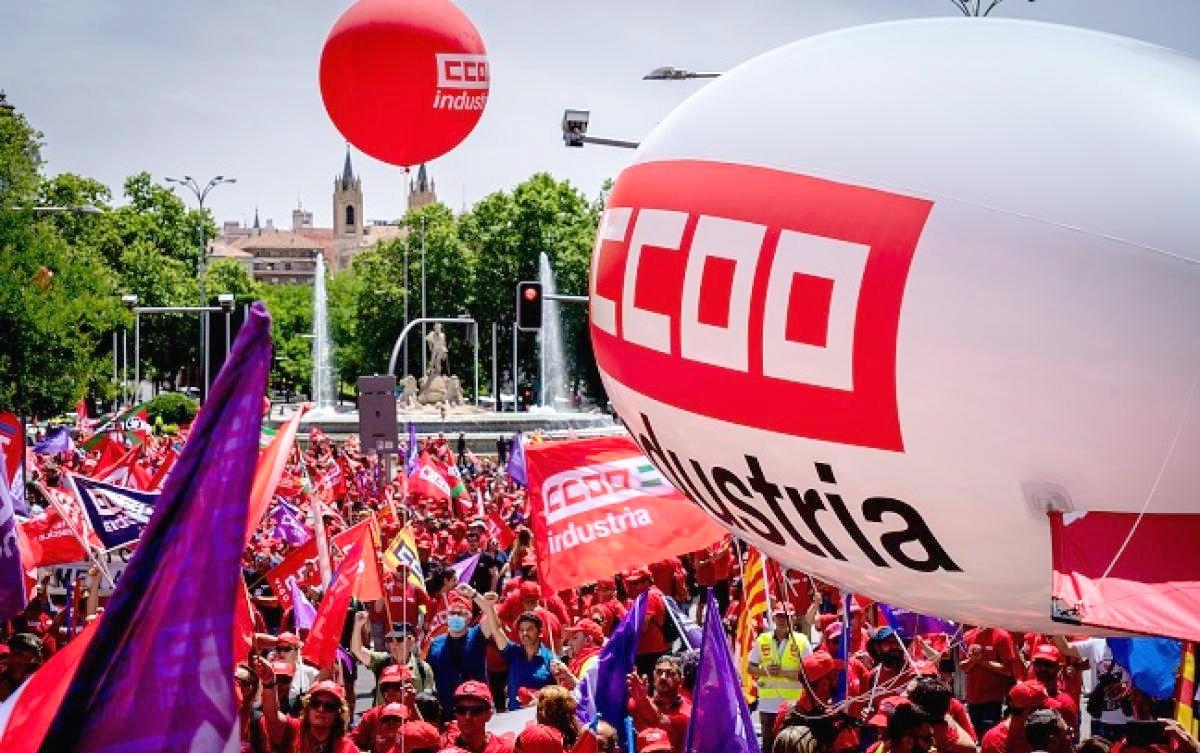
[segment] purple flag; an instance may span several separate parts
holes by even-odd
[[[523,442],[520,432],[516,432],[512,441],[512,449],[509,456],[506,468],[507,475],[523,487],[527,486],[527,475],[526,460]]]
[[[270,518],[275,524],[272,536],[293,546],[300,546],[306,543],[311,537],[310,533],[286,504],[279,503]]]
[[[316,613],[316,609],[308,600],[295,578],[289,578],[288,582],[293,608],[293,616],[296,630],[311,629]]]
[[[637,598],[602,649],[597,661],[596,686],[592,691],[592,699],[595,705],[598,719],[604,720],[618,730],[625,729],[624,719],[626,715],[628,699],[627,676],[635,667],[637,646],[641,636],[648,591]]]
[[[452,564],[451,568],[455,573],[457,583],[466,583],[470,581],[477,566],[482,552],[481,551],[459,562]]]
[[[4,473],[0,472],[0,623],[20,613],[26,605],[26,598],[23,568],[17,543],[17,531],[15,513],[15,503],[9,491],[8,483]]]
[[[742,688],[741,681],[728,647],[719,609],[709,587],[701,647],[693,692],[692,711],[685,738],[684,753],[761,753],[759,744]]]
[[[37,443],[34,448],[35,453],[49,455],[71,452],[74,448],[74,443],[71,437],[68,427],[63,426],[51,431],[42,441]]]
[[[889,626],[893,628],[903,641],[911,641],[915,636],[942,633],[953,636],[958,628],[954,622],[940,618],[922,614],[880,602],[878,605],[881,613]]]
[[[416,469],[419,457],[419,442],[413,425],[411,422],[407,424],[408,436],[406,452],[405,471],[406,476],[412,476]]]
[[[237,749],[238,717],[231,681],[235,665],[233,637],[248,500],[258,457],[262,398],[271,361],[270,318],[264,306],[256,302],[210,392],[141,539],[83,656],[41,746],[42,753],[114,753],[118,751],[218,752]]]

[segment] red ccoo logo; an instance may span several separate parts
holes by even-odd
[[[902,451],[895,382],[898,320],[910,263],[932,203],[922,199],[765,168],[715,162],[674,160],[636,164],[622,173],[602,219],[593,256],[591,279],[591,330],[599,366],[617,381],[660,402],[737,424],[821,440]]]

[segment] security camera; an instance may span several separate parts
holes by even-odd
[[[138,295],[128,294],[127,295],[123,295],[121,299],[123,304],[128,310],[132,310],[138,303]]]
[[[566,109],[563,114],[562,127],[564,145],[572,147],[582,147],[584,143],[583,137],[587,133],[590,111]]]
[[[230,293],[223,293],[218,295],[218,304],[223,311],[229,311],[232,309],[234,302],[234,295]]]

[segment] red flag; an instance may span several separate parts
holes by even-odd
[[[129,449],[117,462],[107,468],[98,466],[99,470],[92,476],[97,480],[130,488],[141,491],[148,491],[152,489],[153,479],[145,467],[138,462],[144,444],[138,444]]]
[[[489,535],[499,543],[500,548],[506,550],[510,548],[516,537],[510,526],[504,520],[498,511],[493,511],[486,517],[485,521]]]
[[[318,608],[309,636],[302,648],[302,657],[309,663],[321,669],[327,669],[333,666],[352,594],[364,571],[364,564],[361,557],[346,557],[336,572],[333,582]]]
[[[96,463],[95,469],[107,469],[119,462],[125,453],[126,449],[123,443],[116,439],[121,435],[109,432],[99,440],[100,451],[101,453]]]
[[[51,722],[74,676],[80,658],[86,649],[99,624],[97,619],[55,654],[16,691],[14,698],[0,708],[0,749],[8,753],[36,753]]]
[[[409,477],[409,492],[435,499],[451,500],[451,486],[443,474],[439,470],[435,461],[426,453],[422,453],[413,472]]]
[[[289,578],[298,577],[300,585],[319,585],[319,579],[315,563],[306,577],[299,578],[301,570],[309,560],[314,560],[317,556],[317,549],[316,538],[312,537],[303,545],[294,550],[275,567],[266,573],[265,577],[279,601],[281,606],[287,609],[292,608],[291,593],[288,583]]]
[[[19,535],[26,541],[26,547],[22,552],[22,562],[27,567],[40,567],[81,561],[88,558],[88,554],[71,528],[56,509],[52,508],[39,516],[18,524]],[[76,522],[76,530],[82,532]]]
[[[167,474],[178,458],[178,453],[172,449],[168,449],[165,455],[162,463],[154,475],[150,482],[149,491],[160,490],[165,481]]]
[[[531,443],[526,449],[530,511],[539,574],[544,583],[558,591],[611,575],[614,571],[705,548],[726,534],[707,514],[674,489],[628,437],[605,437],[571,442]]]
[[[252,607],[244,580],[238,584],[238,593],[235,608],[233,652],[237,660],[248,655],[252,649],[255,631],[255,623],[253,617]]]
[[[245,539],[248,541],[266,514],[283,473],[287,460],[293,446],[301,416],[308,410],[308,404],[302,404],[292,415],[289,421],[277,434],[260,456],[253,481],[247,518]]]
[[[379,566],[378,550],[371,525],[371,520],[367,519],[331,538],[331,543],[342,551],[343,561],[356,558],[360,559],[364,565],[362,576],[357,582],[353,593],[354,597],[362,601],[372,601],[384,598]]]

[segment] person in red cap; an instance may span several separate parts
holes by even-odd
[[[8,638],[7,645],[9,652],[4,674],[0,676],[0,701],[7,699],[41,664],[44,657],[42,640],[32,633],[18,633]]]
[[[361,627],[367,623],[367,613],[361,611],[354,614],[355,629],[351,631],[350,647],[352,656],[369,668],[376,677],[377,689],[375,704],[384,702],[381,686],[383,672],[389,667],[397,665],[409,669],[409,682],[414,693],[422,692],[434,689],[434,678],[432,669],[424,660],[420,659],[415,650],[417,643],[416,628],[410,623],[402,622],[392,623],[385,636],[388,651],[384,652],[370,651],[363,646]]]
[[[789,714],[794,711],[794,715],[815,715],[820,713],[822,709],[831,706],[838,680],[839,672],[845,665],[841,660],[835,658],[825,651],[817,650],[802,659],[802,669],[808,682],[807,687],[813,691],[804,690],[794,704],[784,703],[780,705],[774,720],[773,733],[777,735],[787,721]]]
[[[670,736],[672,750],[676,753],[682,752],[687,727],[692,711],[691,701],[681,694],[682,676],[682,665],[678,658],[672,655],[662,655],[654,667],[654,696],[650,698],[645,680],[635,671],[626,676],[629,695],[628,710],[633,719],[635,729],[641,731],[651,727],[665,729]]]
[[[294,666],[284,661],[277,660],[270,663],[274,674],[275,684],[275,695],[280,708],[283,712],[291,716],[297,716],[299,712],[298,700],[293,704],[292,687],[294,683]]]
[[[1048,697],[1045,687],[1037,680],[1028,680],[1017,684],[1010,689],[1007,695],[1007,702],[1010,715],[983,735],[981,742],[981,753],[1032,753],[1032,748],[1025,736],[1024,727],[1025,720],[1033,711],[1044,708],[1057,709],[1059,705]]]
[[[1074,729],[1079,723],[1079,711],[1075,699],[1065,691],[1062,675],[1063,655],[1055,645],[1042,643],[1036,646],[1031,654],[1030,674],[1046,688],[1047,696],[1058,704],[1058,711],[1064,720]]]
[[[781,705],[786,702],[794,703],[803,694],[803,686],[799,676],[803,658],[812,652],[808,640],[800,630],[792,606],[785,602],[777,602],[773,611],[774,630],[764,632],[757,637],[748,655],[748,674],[757,680],[759,691],[759,713],[763,737],[762,745],[764,750],[770,751],[776,718]]]
[[[520,753],[565,753],[563,735],[557,730],[547,725],[534,723],[527,726],[517,735],[514,750]]]
[[[604,578],[597,581],[594,594],[590,603],[586,608],[585,614],[589,616],[601,626],[605,635],[610,635],[620,621],[627,613],[627,607],[617,598],[615,581],[611,578]]]
[[[376,707],[370,711],[380,711],[371,724],[373,731],[366,743],[360,741],[359,731],[363,726],[361,722],[355,731],[355,741],[360,750],[371,753],[389,753],[400,741],[400,729],[410,716],[410,707],[402,703],[389,703],[381,707]]]
[[[575,688],[580,680],[596,663],[604,641],[604,635],[600,627],[594,620],[585,617],[579,619],[575,625],[564,630],[569,659],[568,665],[557,661],[551,665],[551,670],[559,684],[571,689]]]
[[[493,714],[493,698],[486,683],[474,679],[463,683],[454,690],[451,697],[454,721],[447,730],[442,742],[443,747],[458,747],[470,753],[513,753],[513,742],[510,735],[497,735],[486,730],[486,724]]]
[[[350,712],[345,699],[345,692],[339,683],[328,680],[316,682],[302,701],[302,714],[299,720],[281,713],[274,691],[274,673],[272,667],[262,657],[254,657],[253,665],[262,685],[263,726],[270,753],[358,753],[358,749],[347,734]]]
[[[353,739],[360,749],[373,751],[379,722],[390,706],[400,706],[405,709],[405,719],[408,719],[408,710],[414,702],[416,693],[412,680],[412,672],[405,666],[392,664],[383,668],[377,687],[382,699],[382,703],[371,708],[363,714],[353,732]]]
[[[641,730],[636,736],[636,748],[639,753],[669,753],[674,750],[669,734],[661,728],[651,727]]]
[[[298,709],[301,695],[306,692],[317,681],[318,671],[315,667],[310,666],[301,661],[299,656],[300,652],[301,642],[298,636],[290,632],[284,632],[275,637],[275,645],[272,655],[272,660],[285,662],[292,666],[292,671],[287,707],[290,711]]]
[[[399,739],[390,751],[376,753],[436,753],[442,748],[441,735],[435,725],[424,721],[407,721],[399,728]]]
[[[666,623],[670,618],[663,593],[652,584],[649,571],[645,568],[636,568],[627,572],[623,577],[631,602],[643,593],[647,593],[645,615],[643,619],[643,631],[637,647],[635,663],[639,673],[649,676],[653,673],[657,660],[669,650],[669,645],[666,639]]]
[[[966,633],[963,640],[967,648],[967,656],[958,664],[966,675],[965,698],[972,723],[977,732],[986,737],[987,732],[999,722],[1005,695],[1014,680],[1013,666],[1018,659],[1013,640],[1008,631],[992,628],[975,628]]]

